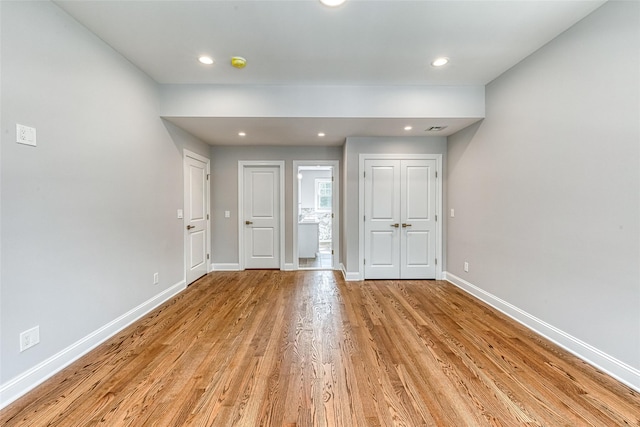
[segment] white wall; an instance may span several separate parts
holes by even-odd
[[[448,272],[547,324],[557,329],[566,346],[592,360],[614,358],[607,369],[640,388],[640,287],[640,2],[609,2],[556,39],[488,85],[486,117],[484,121],[450,137],[448,155],[448,208],[455,208],[455,218],[448,218]],[[469,262],[469,273],[463,271],[463,261]]]
[[[359,265],[359,215],[358,211],[359,199],[359,154],[386,154],[390,153],[409,154],[443,154],[443,168],[446,163],[446,137],[398,137],[392,138],[370,137],[351,137],[346,140],[344,151],[344,168],[342,185],[343,189],[341,232],[342,238],[341,254],[343,264],[347,274],[355,274],[360,271]],[[446,182],[442,189],[446,192]],[[445,235],[442,240],[447,240]]]
[[[484,86],[299,86],[265,85],[246,86],[234,85],[161,85],[161,116],[166,117],[291,117],[308,118],[312,117],[389,118],[421,117],[440,118],[477,118],[484,117]]]
[[[208,147],[158,118],[158,85],[50,2],[1,2],[2,33],[1,102],[2,233],[0,389],[3,402],[49,373],[84,347],[70,348],[90,335],[94,341],[104,335],[91,335],[106,325],[114,328],[121,324],[112,322],[148,301],[155,301],[162,292],[184,285],[183,236],[182,221],[175,217],[183,202],[182,147],[208,154]],[[37,128],[38,147],[15,144],[16,122]],[[19,353],[19,333],[35,326],[40,326],[40,344]],[[159,272],[160,284],[153,285],[153,273]],[[20,384],[11,382],[18,377],[23,380]]]
[[[291,146],[212,146],[211,151],[212,163],[211,172],[212,234],[212,257],[214,265],[225,264],[238,265],[238,254],[238,160],[285,160],[285,263],[293,263],[293,237],[291,232],[293,224],[293,160],[338,160],[342,163],[342,147],[329,147],[309,146],[305,147]],[[223,218],[226,210],[230,211],[230,218]]]

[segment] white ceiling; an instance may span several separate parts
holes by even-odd
[[[272,0],[134,1],[58,0],[58,5],[160,84],[287,85],[485,85],[599,7],[605,0],[457,1],[349,0],[339,8],[329,8],[314,0]],[[259,143],[296,140],[296,134],[307,119],[258,119],[185,118],[172,121],[212,144],[246,143],[237,141],[237,126],[242,126],[249,135],[263,135]],[[399,123],[394,120],[340,119],[326,119],[327,132],[336,136],[323,144],[340,144],[354,132],[364,132],[368,136],[394,136]],[[240,71],[230,66],[230,58],[235,55],[244,56],[249,63]],[[451,58],[449,65],[438,69],[429,65],[438,55]],[[200,54],[212,55],[216,61],[212,67],[196,62]],[[449,132],[455,125],[455,121],[449,123]],[[205,134],[215,129],[218,135]]]

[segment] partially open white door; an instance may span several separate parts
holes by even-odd
[[[209,215],[208,188],[209,161],[201,156],[185,151],[184,162],[185,195],[184,220],[186,230],[185,241],[186,275],[186,283],[189,284],[208,273],[208,219]]]

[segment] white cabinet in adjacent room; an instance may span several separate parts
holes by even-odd
[[[303,221],[298,224],[298,250],[300,258],[315,258],[317,253],[319,252],[319,223],[316,221]]]

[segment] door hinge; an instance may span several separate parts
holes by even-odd
[[[208,253],[207,255],[207,259],[210,259],[210,255]]]
[[[435,260],[435,265],[439,264],[438,263],[437,257]]]
[[[331,217],[332,218],[334,218],[334,214],[332,212]]]
[[[438,173],[436,170],[435,175],[436,179],[438,177]]]
[[[438,217],[436,214],[435,216],[435,220],[437,223],[438,219]]]
[[[366,178],[366,171],[364,171],[363,174],[363,178]]]
[[[363,221],[366,221],[366,215],[363,216]]]
[[[366,265],[366,259],[363,259],[363,265]]]
[[[334,254],[334,250],[331,250],[331,254],[333,255]]]
[[[210,174],[207,174],[207,178],[205,179],[209,180]]]
[[[208,221],[209,219],[209,214],[206,215],[207,219]]]
[[[332,183],[334,181],[334,177],[332,175],[331,179]]]

